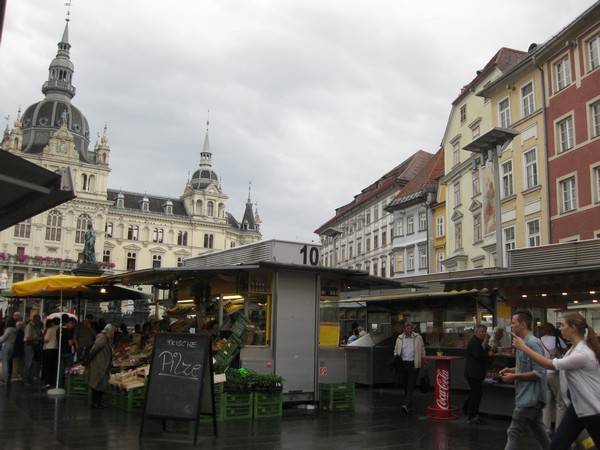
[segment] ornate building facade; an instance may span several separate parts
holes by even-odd
[[[10,282],[72,270],[81,259],[87,225],[91,224],[96,233],[96,259],[101,270],[116,272],[154,267],[180,265],[184,258],[255,242],[261,240],[260,220],[249,196],[241,221],[237,220],[227,209],[228,199],[212,166],[212,157],[207,130],[198,168],[183,187],[183,195],[178,198],[109,189],[110,153],[106,126],[100,141],[90,148],[90,128],[84,114],[71,103],[77,89],[72,85],[74,68],[70,59],[69,26],[68,20],[55,58],[50,64],[48,78],[42,87],[44,99],[19,112],[12,129],[6,128],[0,148],[53,171],[70,167],[77,193],[75,199],[0,232],[0,272],[6,271]]]

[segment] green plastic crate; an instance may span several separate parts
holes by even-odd
[[[282,417],[282,392],[273,393],[259,392],[254,392],[253,407],[253,418],[274,417]]]
[[[239,314],[231,329],[232,335],[237,336],[235,337],[241,338],[244,334],[249,332],[248,325],[250,323],[250,319],[244,314]]]
[[[354,383],[319,383],[319,408],[323,410],[336,411],[353,410],[355,402],[355,388]]]
[[[251,419],[253,416],[253,399],[254,397],[252,392],[244,393],[235,393],[227,392],[223,394],[225,399],[224,404],[224,420],[247,419]]]
[[[225,396],[223,392],[223,383],[214,384],[216,417],[217,421],[223,421],[225,412]],[[203,392],[202,405],[200,420],[202,422],[212,422],[212,407],[211,403],[210,392]]]
[[[84,375],[67,375],[67,395],[90,395],[90,391]]]
[[[238,354],[243,345],[237,336],[231,335],[230,337],[221,349],[214,355],[215,361],[215,371],[218,373],[223,373],[229,366]]]
[[[128,390],[122,389],[115,386],[111,386],[110,395],[111,393],[111,404],[117,408],[130,412],[135,411],[140,411],[143,409],[145,398],[145,388],[136,388]]]

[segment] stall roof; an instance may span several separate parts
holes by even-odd
[[[61,173],[55,173],[4,150],[0,150],[0,231],[72,199],[76,196],[70,168],[63,169]]]
[[[443,292],[439,291],[433,292],[420,292],[402,293],[390,294],[390,293],[379,295],[367,295],[355,297],[348,299],[340,300],[339,303],[342,304],[348,302],[366,302],[389,301],[396,301],[422,299],[447,298],[458,296],[471,295],[481,292],[487,292],[487,290],[470,289],[472,290],[455,291],[451,292]]]
[[[370,275],[366,272],[347,269],[279,263],[275,262],[260,262],[253,264],[244,264],[224,266],[212,266],[200,268],[177,267],[171,268],[160,268],[140,270],[106,277],[103,281],[110,283],[120,283],[128,285],[152,285],[167,288],[169,283],[178,280],[200,279],[219,275],[224,276],[245,271],[250,271],[263,269],[306,272],[311,272],[346,280],[352,289],[386,289],[406,287],[404,283],[399,280],[379,277]]]

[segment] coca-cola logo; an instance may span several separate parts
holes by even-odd
[[[436,392],[437,396],[436,400],[436,404],[439,409],[447,411],[450,407],[449,403],[450,381],[450,373],[448,369],[442,368],[438,368],[436,372]]]

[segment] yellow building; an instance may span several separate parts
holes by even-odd
[[[453,103],[442,144],[445,151],[445,174],[441,181],[446,185],[446,258],[443,263],[445,270],[450,271],[478,268],[495,265],[495,234],[494,221],[490,219],[490,199],[494,194],[494,185],[489,183],[490,179],[489,170],[478,164],[478,157],[462,148],[492,128],[492,105],[490,100],[477,95],[480,90],[489,85],[526,56],[523,52],[502,47],[469,84],[463,87],[460,94]]]
[[[503,259],[505,266],[508,258],[507,250],[549,244],[547,173],[545,145],[543,91],[542,73],[538,68],[532,55],[528,56],[477,94],[490,100],[494,126],[514,130],[518,132],[511,143],[498,159],[500,185],[496,191],[500,195]]]

